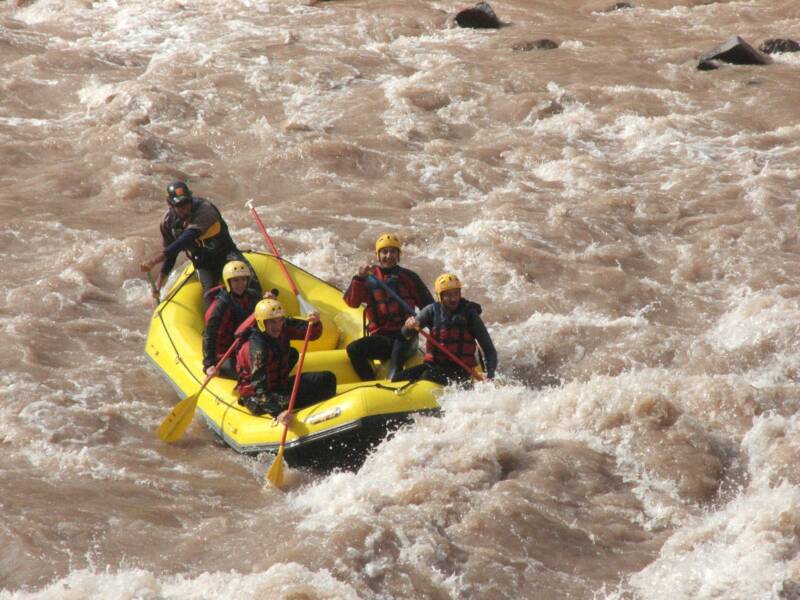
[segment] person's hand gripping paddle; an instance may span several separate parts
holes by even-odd
[[[282,487],[284,478],[284,462],[283,458],[286,438],[290,421],[286,421],[283,431],[277,455],[267,473],[265,485],[270,484],[279,489]],[[312,329],[312,323],[308,323],[298,364],[287,410],[288,419],[292,419],[292,413],[295,403],[299,387],[303,366]]]

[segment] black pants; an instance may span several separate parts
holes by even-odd
[[[336,395],[336,388],[337,382],[335,374],[329,371],[301,373],[296,400],[293,409],[298,410],[328,399]],[[259,397],[255,396],[240,397],[238,403],[247,408],[255,415],[259,416],[268,413],[275,417],[288,408],[295,379],[294,375],[289,380],[286,385],[271,392],[266,396]]]
[[[337,380],[335,374],[329,371],[319,371],[315,372],[302,373],[300,377],[300,381],[294,408],[295,410],[309,406],[330,398],[336,395],[336,390]],[[292,376],[287,387],[280,391],[289,397],[296,377]]]
[[[372,380],[376,377],[369,361],[376,359],[381,360],[390,360],[388,378],[395,381],[398,372],[402,370],[404,363],[414,352],[418,343],[416,338],[407,341],[399,332],[393,335],[383,335],[377,334],[355,340],[348,345],[346,349],[349,358],[355,371],[362,380]]]
[[[427,362],[400,372],[397,376],[398,381],[403,380],[416,381],[421,379],[434,382],[444,386],[450,384],[470,382],[472,376],[465,370],[459,366],[455,365],[439,365]]]
[[[218,373],[220,377],[228,378],[236,380],[237,376],[235,366],[236,366],[235,354],[230,357],[223,363],[219,369]]]
[[[226,263],[231,261],[238,260],[244,262],[249,266],[253,276],[252,276],[248,287],[260,297],[262,296],[262,290],[254,269],[250,263],[238,249],[229,252],[216,260],[204,261],[202,265],[195,264],[195,268],[202,286],[204,297],[204,309],[207,309],[209,304],[205,294],[209,289],[218,285],[221,280],[222,271]]]

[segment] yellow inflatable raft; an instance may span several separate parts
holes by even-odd
[[[323,334],[319,339],[310,343],[303,371],[331,370],[337,377],[337,395],[328,400],[297,411],[288,432],[284,456],[291,466],[338,467],[358,466],[368,451],[391,431],[409,420],[413,413],[438,411],[437,397],[442,387],[426,381],[393,383],[386,380],[362,382],[353,370],[345,350],[347,344],[363,335],[363,309],[352,309],[345,304],[340,290],[288,262],[284,261],[302,296],[320,312],[323,323]],[[146,342],[146,353],[182,397],[196,393],[205,378],[202,367],[203,300],[201,285],[190,263],[179,276],[153,314]],[[276,452],[279,444],[283,428],[267,415],[255,416],[239,404],[234,380],[217,377],[212,380],[199,397],[197,407],[211,429],[227,444],[242,453]],[[300,316],[300,308],[274,256],[260,253],[247,253],[247,257],[255,270],[263,289],[278,289],[279,299],[289,314]],[[419,363],[419,352],[408,364]],[[377,373],[382,373],[383,366],[377,365]],[[303,342],[294,342],[299,350]]]

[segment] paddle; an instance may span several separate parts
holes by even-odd
[[[147,277],[150,284],[152,295],[156,305],[160,302],[160,295],[159,291],[156,286],[155,282],[150,271],[147,271]]]
[[[280,443],[278,452],[266,476],[267,481],[280,490],[283,483],[284,475],[284,468],[283,459],[285,443],[289,425],[285,424]],[[291,393],[289,404],[287,410],[289,419],[292,419],[292,412],[296,399],[300,381],[302,370],[312,328],[312,324],[308,323]]]
[[[477,381],[482,381],[483,377],[460,359],[450,351],[430,334],[420,329],[419,332],[429,341],[457,364],[464,369]],[[404,310],[413,315],[415,312],[397,293],[384,282],[380,280],[373,275],[369,275],[367,279],[383,288],[388,293],[397,301]]]
[[[180,439],[190,424],[194,416],[199,396],[208,384],[216,375],[223,364],[236,349],[244,338],[241,334],[249,328],[254,323],[254,316],[252,315],[237,328],[235,340],[215,366],[214,374],[206,377],[198,391],[194,394],[186,397],[173,407],[172,411],[162,422],[157,431],[159,438],[166,442],[174,442]]]
[[[308,302],[300,293],[293,279],[286,268],[280,253],[268,234],[263,223],[253,205],[251,198],[246,204],[254,218],[267,243],[271,249],[274,256],[278,259],[279,265],[284,275],[287,280],[292,291],[296,297],[301,308],[302,313],[306,315],[316,311],[315,307]]]

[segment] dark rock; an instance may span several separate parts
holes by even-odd
[[[512,46],[512,50],[517,51],[548,50],[558,48],[559,44],[552,40],[545,38],[529,42],[520,42]]]
[[[717,68],[723,63],[728,63],[742,65],[764,65],[769,64],[773,61],[770,57],[754,48],[739,36],[734,36],[719,46],[705,53],[700,56],[697,68],[701,70],[709,70]]]
[[[718,69],[722,66],[722,62],[715,60],[700,60],[697,66],[698,70],[706,71]]]
[[[777,53],[796,52],[800,51],[800,43],[790,39],[774,38],[763,41],[759,48],[760,51],[768,54]]]
[[[455,17],[455,21],[458,26],[465,28],[500,28],[502,25],[491,6],[485,2],[481,2],[473,7],[460,11]]]
[[[797,581],[788,579],[783,581],[782,588],[779,592],[779,598],[786,600],[800,600],[800,581]]]
[[[612,12],[634,8],[633,4],[629,2],[618,2],[613,5],[601,11],[607,13]]]

